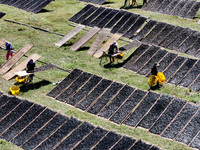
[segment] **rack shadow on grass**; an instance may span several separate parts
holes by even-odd
[[[89,50],[91,48],[88,46],[84,46],[82,47],[77,51],[82,51]]]
[[[38,14],[43,13],[52,12],[53,10],[42,9],[42,10],[38,12]]]
[[[74,44],[71,42],[69,42],[64,44],[61,46],[64,47],[72,46]]]
[[[107,68],[118,68],[122,67],[124,63],[119,63],[115,64],[109,63],[107,64],[106,64],[102,67]]]
[[[30,90],[38,89],[43,86],[45,86],[51,84],[51,82],[46,80],[43,80],[35,83],[33,83],[35,82],[27,84],[22,84],[24,85],[20,86],[20,92],[28,92]]]
[[[107,2],[103,3],[103,5],[112,4],[114,4],[114,2]]]

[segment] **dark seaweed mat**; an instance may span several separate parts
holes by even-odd
[[[198,91],[200,90],[200,85],[199,87],[200,83],[200,75],[190,87],[190,89],[191,89],[197,92]]]
[[[29,11],[35,13],[39,12],[41,10],[51,2],[53,0],[48,0],[44,1],[38,1],[35,3],[33,3],[35,4],[30,7],[25,9],[27,11]]]
[[[108,149],[112,147],[121,137],[121,135],[117,134],[114,132],[110,131],[99,143],[95,146],[93,150]]]
[[[169,25],[166,25],[164,29],[155,37],[151,43],[151,44],[158,45],[168,36],[166,35],[170,35],[168,34],[176,27],[173,25],[167,24]]]
[[[199,49],[195,55],[195,57],[200,58],[200,51]]]
[[[86,122],[85,122],[80,126],[73,132],[63,141],[54,149],[58,150],[62,150],[68,148],[66,149],[70,149],[72,148],[80,141],[88,134],[94,129],[94,126]]]
[[[90,107],[91,108],[87,111],[89,112],[96,115],[97,114],[98,114],[103,107],[112,99],[115,95],[123,86],[122,84],[114,82],[109,88],[98,100],[94,105]]]
[[[79,78],[72,83],[66,90],[61,93],[63,94],[61,94],[57,97],[55,98],[58,100],[63,102],[68,99],[71,95],[75,93],[77,89],[78,90],[86,81],[87,83],[87,80],[93,75],[85,72],[83,72],[79,77]]]
[[[194,56],[197,52],[199,50],[200,44],[200,37],[199,35],[197,40],[193,45],[193,46],[186,51],[187,54],[192,55]],[[196,56],[195,55],[195,57],[196,57]]]
[[[191,143],[190,146],[191,147],[195,148],[200,149],[200,131],[198,134]]]
[[[0,100],[0,108],[7,103],[10,99],[11,98],[5,95],[2,95],[1,93]]]
[[[112,121],[116,123],[120,124],[125,118],[134,108],[142,99],[146,94],[146,92],[140,90],[136,90],[128,99],[110,119],[110,121]]]
[[[158,51],[159,51],[160,48],[153,45],[151,46],[150,47],[137,61],[133,64],[132,65],[129,69],[136,72],[142,67],[144,66],[144,64],[150,60],[153,54],[154,54]]]
[[[158,62],[166,55],[167,51],[165,50],[160,49],[148,62],[149,63],[146,63],[138,72],[139,74],[146,75],[149,71],[150,73],[150,71],[152,67],[155,63],[156,62]]]
[[[21,7],[21,9],[25,9],[25,10],[33,5],[37,0],[32,0],[34,1],[28,2]]]
[[[92,14],[92,15],[85,20],[82,24],[90,26],[90,23],[103,12],[106,8],[100,7]]]
[[[167,48],[172,50],[176,50],[183,41],[189,36],[191,36],[189,35],[193,33],[193,30],[189,28],[185,28],[185,30],[178,36],[177,37],[174,41],[170,43],[171,44],[167,46]]]
[[[112,10],[101,22],[97,25],[99,28],[103,28],[106,24],[108,24],[111,19],[118,13],[119,13],[119,10]]]
[[[176,140],[177,141],[182,142],[188,145],[197,134],[199,132],[200,128],[199,123],[200,125],[200,111],[198,111],[197,114],[196,114],[185,128],[179,135]]]
[[[8,3],[8,5],[12,5],[18,8],[22,9],[21,8],[26,8],[26,6],[29,3],[29,0],[18,0],[17,3],[15,3],[16,1],[12,0],[10,1],[10,3]],[[19,2],[21,2],[19,3]],[[34,0],[33,0],[34,1]],[[14,4],[14,5],[13,4]]]
[[[8,115],[2,120],[1,119],[0,126],[0,133],[1,133],[10,126],[23,114],[33,105],[33,103],[26,101],[24,101],[17,107]]]
[[[4,105],[1,107],[0,112],[0,120],[12,110],[21,102],[23,102],[21,100],[15,97],[10,97],[8,102]]]
[[[36,118],[34,117],[36,117],[46,108],[39,106],[41,105],[34,104],[34,106],[30,108],[30,110],[23,116],[13,125],[10,127],[9,128],[9,129],[0,136],[0,138],[7,139],[5,140],[9,141],[14,137],[22,130],[34,119]]]
[[[101,95],[112,82],[111,80],[103,79],[91,93],[81,102],[75,107],[79,108],[83,110],[86,110],[97,98]]]
[[[164,0],[160,7],[157,9],[157,12],[163,13],[165,8],[167,8],[167,7],[170,3],[172,0]]]
[[[156,36],[163,30],[166,25],[167,27],[167,24],[162,22],[160,22],[150,31],[152,32],[148,33],[148,35],[143,39],[141,41],[147,44],[151,44],[151,43]]]
[[[0,92],[0,96],[4,93]]]
[[[114,24],[116,25],[112,28],[111,33],[117,33],[124,25],[125,23],[126,25],[126,22],[132,15],[133,14],[128,12],[126,13],[125,14],[120,20],[117,24]],[[126,30],[127,30],[127,29],[126,28]]]
[[[164,75],[165,75],[167,81],[172,75],[173,75],[184,62],[186,59],[185,57],[178,56],[168,68],[164,71]]]
[[[119,48],[120,51],[130,50],[136,47],[140,46],[141,43],[137,40],[133,40],[132,42]]]
[[[51,2],[53,0],[48,0],[44,2],[42,1],[35,0],[34,2],[34,0],[30,2],[28,0],[25,4],[24,1],[20,0],[16,1],[3,1],[0,3],[7,4],[11,5],[18,8],[20,8],[16,6],[21,5],[21,8],[27,11],[32,11],[30,12],[36,13],[38,12]],[[31,8],[30,10],[29,7],[33,7],[34,6],[35,6],[34,9],[35,7],[35,11],[34,12]]]
[[[99,127],[95,128],[92,132],[93,133],[91,133],[80,143],[73,149],[75,150],[88,149],[92,148],[95,144],[99,142],[100,140],[108,131],[105,130]]]
[[[64,124],[63,124],[61,128],[60,128],[52,135],[39,146],[35,149],[38,150],[51,149],[57,144],[66,136],[72,131],[78,127],[82,122],[77,120],[78,119],[72,118],[71,118]]]
[[[124,137],[111,149],[114,150],[123,150],[128,149],[134,144],[136,140],[126,136],[122,136]]]
[[[134,24],[126,33],[127,34],[123,35],[125,37],[130,39],[130,37],[131,39],[133,35],[134,37],[134,35],[138,29],[142,26],[147,19],[148,18],[140,16],[139,18]]]
[[[104,21],[105,16],[106,16],[113,10],[111,9],[105,9],[96,19],[95,17],[95,21],[94,19],[90,24],[91,27],[97,26],[103,19]]]
[[[182,32],[182,31],[185,29],[179,26],[176,26],[174,30],[172,30],[172,31],[165,39],[165,40],[160,43],[159,46],[165,47],[166,48],[176,37],[180,37],[179,36]]]
[[[51,2],[53,0],[48,0],[46,1],[41,4],[40,3],[42,2],[39,2],[39,3],[34,6],[36,7],[31,8],[31,10],[30,11],[34,13],[38,13],[39,12]]]
[[[127,12],[122,10],[118,12],[109,22],[110,23],[106,23],[108,24],[104,27],[107,28],[112,28],[115,24],[115,23],[119,21],[121,17],[123,17],[125,14]]]
[[[31,1],[30,1],[24,4],[21,8],[26,10],[37,2],[37,0],[33,0]],[[14,2],[13,6],[17,6],[16,2],[15,4]],[[22,0],[18,0],[20,1]]]
[[[70,104],[74,106],[75,105],[82,99],[86,96],[87,96],[88,93],[97,85],[102,78],[95,75],[93,75],[93,77],[79,90],[78,91],[75,95],[70,98],[68,98],[70,99],[65,102],[69,104]]]
[[[140,33],[138,33],[134,36],[131,38],[134,40],[140,40],[154,27],[157,23],[157,21],[153,20],[149,20],[145,25],[139,32]]]
[[[75,69],[62,81],[54,88],[46,95],[54,98],[62,91],[62,90],[71,84],[71,82],[73,82],[82,72],[82,71],[78,69]]]
[[[22,146],[23,149],[33,149],[44,140],[49,136],[60,126],[69,118],[60,114],[59,114],[55,116],[47,125],[30,139],[24,144]]]
[[[193,19],[198,11],[200,6],[200,2],[198,2],[196,1],[195,3],[188,13],[186,14],[185,18]]]
[[[46,109],[42,114],[27,127],[19,134],[12,140],[10,141],[16,145],[20,146],[21,145],[28,139],[37,131],[47,122],[57,113],[49,109]]]
[[[187,102],[180,99],[176,98],[172,101],[172,102],[164,112],[155,123],[150,129],[149,131],[152,133],[157,134],[159,134],[160,135],[168,125],[173,120],[177,114],[182,108],[185,104]]]
[[[168,67],[171,62],[177,57],[177,54],[171,53],[169,53],[159,62],[160,66],[159,65],[158,70],[159,72],[163,72],[164,69]]]
[[[99,114],[99,116],[106,118],[109,118],[120,106],[128,97],[134,90],[135,89],[127,85],[125,85],[120,91],[114,99],[112,100],[110,104],[103,109]]]
[[[181,130],[188,122],[198,109],[199,107],[193,104],[187,103],[186,105],[180,113],[176,118],[165,131],[161,136],[164,137],[171,138],[169,139],[174,139],[176,136]]]
[[[157,1],[155,0],[149,0],[142,8],[142,10],[149,10],[154,3],[155,2]]]
[[[97,7],[93,7],[88,10],[88,11],[75,21],[75,23],[79,24],[80,23],[84,25],[87,25],[92,19],[89,18],[98,10],[98,8]],[[88,20],[89,19],[89,22]]]
[[[139,58],[142,54],[143,53],[149,48],[149,46],[145,44],[141,44],[127,59],[124,65],[123,64],[123,68],[128,69],[129,69],[129,68],[131,65],[132,64],[138,59],[136,58]]]
[[[156,0],[156,2],[151,6],[150,11],[152,11],[156,12],[157,10],[161,5],[163,1],[164,0]]]
[[[189,46],[191,46],[195,43],[197,39],[200,34],[198,31],[194,31],[194,33],[193,33],[181,44],[177,50],[178,51],[184,53],[191,47]]]
[[[138,140],[130,150],[150,150],[148,149],[152,146],[150,145],[145,143],[141,140]]]
[[[161,95],[152,92],[150,91],[147,95],[142,101],[139,105],[128,118],[124,123],[124,124],[129,125],[133,127],[135,127],[141,120],[152,106],[159,97]]]
[[[187,1],[186,5],[184,6],[178,16],[184,18],[189,11],[192,7],[195,2],[196,1],[190,0],[192,1]]]
[[[118,33],[125,34],[129,28],[133,25],[140,16],[141,15],[136,14],[132,14],[132,15],[129,19],[118,32]]]
[[[187,2],[187,0],[181,0],[175,7],[173,10],[173,11],[170,12],[170,15],[176,16],[176,15],[180,16],[177,14],[179,14],[184,6]]]
[[[163,13],[166,14],[170,14],[170,13],[176,6],[180,1],[181,0],[174,0],[164,9]]]
[[[169,83],[176,84],[183,78],[186,74],[193,66],[197,61],[198,60],[188,59],[184,64],[176,73],[169,81]]]
[[[197,62],[197,63],[187,75],[179,84],[181,86],[188,87],[196,78],[200,73],[200,61]]]
[[[16,8],[17,4],[23,3],[22,2],[22,0],[18,0],[14,1],[15,0],[2,0],[2,2],[1,3],[10,5],[11,6],[15,6]],[[34,1],[35,0],[33,0],[33,1]],[[26,2],[27,2],[27,1],[26,0]]]
[[[149,129],[153,124],[159,117],[161,114],[166,108],[171,101],[172,101],[173,97],[166,95],[162,95],[156,103],[149,112],[142,120],[139,124],[139,126]]]

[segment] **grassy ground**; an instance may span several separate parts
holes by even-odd
[[[59,49],[52,43],[54,43],[63,37],[61,36],[44,32],[28,27],[7,22],[2,19],[0,21],[0,33],[1,37],[11,42],[16,51],[25,44],[32,44],[35,46],[26,54],[29,55],[35,53],[39,54],[43,57],[39,60],[49,63],[52,63],[64,69],[71,69],[78,68],[83,70],[103,77],[112,80],[133,86],[143,90],[148,90],[147,78],[130,71],[120,68],[113,67],[107,68],[99,65],[100,60],[92,57],[86,54],[87,51],[95,39],[95,37],[83,46],[80,51],[76,52],[71,51],[69,47],[81,37],[86,31],[82,31],[76,36]],[[32,88],[26,89],[22,89],[18,97],[25,99],[41,104],[69,116],[73,116],[80,119],[105,128],[109,130],[113,130],[121,134],[125,134],[134,138],[143,140],[148,143],[153,144],[163,149],[170,150],[182,150],[191,149],[186,145],[148,133],[146,130],[138,128],[136,129],[123,125],[119,126],[106,120],[84,112],[67,105],[54,100],[45,95],[54,87],[53,83],[63,79],[68,75],[68,73],[58,69],[54,69],[48,71],[37,73],[34,79],[35,84],[36,82],[42,83],[34,89]],[[68,25],[68,19],[71,17],[85,6],[85,4],[81,2],[73,0],[56,0],[48,5],[45,10],[37,14],[34,14],[5,5],[0,5],[0,10],[8,14],[4,18],[35,26],[63,34],[67,33],[74,28]],[[200,17],[199,11],[195,19],[191,20],[183,19],[173,16],[164,15],[151,12],[147,12],[133,7],[125,7],[124,9],[134,12],[153,19],[185,27],[189,27],[200,31],[200,27],[197,23]],[[198,104],[200,99],[200,94],[181,87],[176,87],[166,83],[163,88],[157,92],[176,96]],[[15,79],[8,81],[6,81],[0,78],[0,90],[7,94],[9,92],[9,88],[16,83]],[[122,7],[125,1],[109,0],[104,6],[118,9]],[[3,64],[6,60],[5,56],[7,52],[3,51],[0,51],[0,64]],[[4,141],[0,145],[6,145],[4,149],[8,148],[11,144]],[[122,46],[128,43],[119,40],[118,46]],[[125,59],[131,54],[134,50],[125,53]],[[36,66],[38,67],[43,65],[37,61]],[[142,1],[138,1],[138,5],[142,5]],[[51,84],[45,84],[47,80]],[[103,64],[108,63],[103,60]],[[22,58],[20,61],[24,60],[26,58]],[[13,150],[18,148],[9,148]]]

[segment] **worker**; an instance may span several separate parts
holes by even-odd
[[[32,59],[31,58],[27,64],[27,73],[33,73],[33,72],[35,68],[35,61]],[[29,76],[30,78],[30,82],[34,81],[33,80],[33,78],[34,74],[30,74]]]
[[[158,62],[157,64],[156,62],[151,70],[151,74],[157,76],[158,71],[157,68],[159,66]],[[153,88],[160,89],[161,87],[161,86],[157,80],[157,83],[155,87]]]
[[[115,41],[110,45],[108,53],[110,56],[110,63],[114,62],[114,57],[111,56],[119,51],[118,50],[118,49],[116,41]]]
[[[158,71],[157,72],[157,67],[160,65],[157,63],[156,62],[151,70],[151,74],[153,75],[157,75]]]
[[[6,57],[7,60],[9,60],[9,56],[13,57],[11,56],[13,56],[13,52],[12,49],[13,51],[12,46],[10,42],[6,42],[5,44],[7,52]]]

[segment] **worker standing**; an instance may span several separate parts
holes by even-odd
[[[35,68],[35,61],[32,59],[31,58],[27,64],[27,72],[29,73],[33,73],[33,72]],[[33,78],[34,74],[30,74],[29,76],[30,78],[30,82],[34,81],[33,80]]]
[[[11,56],[13,56],[13,52],[12,49],[13,51],[12,46],[10,42],[6,42],[5,44],[7,52],[6,57],[7,60],[9,60],[9,56],[13,57]]]

